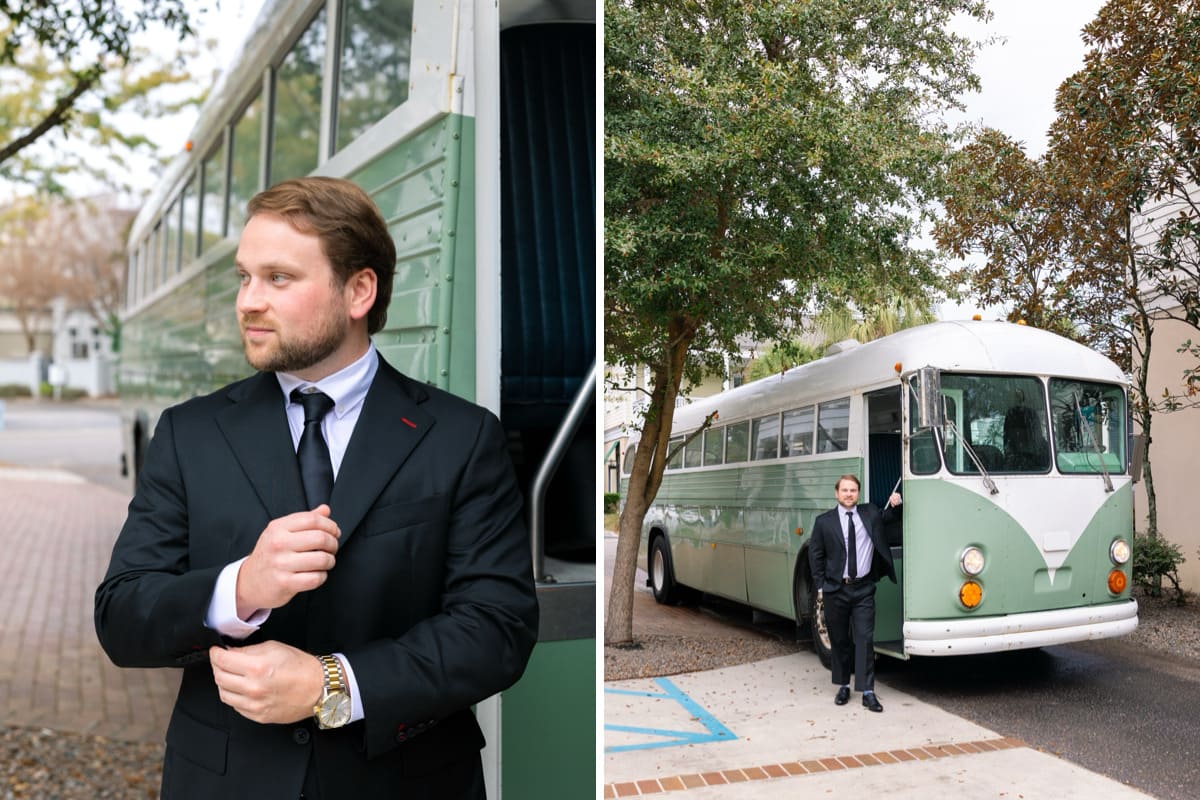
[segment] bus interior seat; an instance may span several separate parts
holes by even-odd
[[[595,347],[595,25],[558,23],[507,28],[501,33],[501,329],[501,419],[507,433],[521,489],[526,497],[556,432],[593,364]],[[578,427],[547,491],[546,555],[586,563],[595,560],[595,441],[593,408]]]
[[[974,450],[985,470],[997,470],[1001,468],[1004,459],[1003,454],[999,448],[992,445],[978,444],[980,445],[972,445]],[[974,463],[969,466],[974,470]]]
[[[1024,406],[1016,406],[1009,409],[1005,416],[1003,437],[1004,441],[1004,468],[1014,470],[1033,470],[1047,467],[1045,455],[1049,453],[1045,441],[1041,434],[1039,422],[1033,410]]]

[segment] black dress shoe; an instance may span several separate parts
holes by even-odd
[[[835,697],[835,704],[839,705],[844,705],[848,702],[850,695],[850,691],[849,687],[844,686],[840,687]]]
[[[878,700],[873,692],[871,693],[865,693],[862,698],[862,705],[873,712],[881,712],[884,710],[882,705]]]

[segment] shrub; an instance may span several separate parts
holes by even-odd
[[[29,386],[25,384],[4,384],[0,386],[0,397],[5,397],[9,398],[18,397],[31,397],[31,392]]]
[[[619,493],[605,493],[603,497],[603,510],[605,514],[615,513],[618,509],[620,497]]]
[[[1185,601],[1185,595],[1179,581],[1178,566],[1186,560],[1179,547],[1161,537],[1151,537],[1145,534],[1135,534],[1133,544],[1133,581],[1152,596],[1160,596],[1162,591],[1162,578],[1166,578],[1171,582],[1175,602],[1181,604]]]

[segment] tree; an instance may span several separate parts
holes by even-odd
[[[1082,69],[1061,86],[1055,103],[1059,116],[1052,131],[1053,147],[1067,168],[1063,182],[1076,185],[1080,221],[1090,216],[1090,231],[1081,223],[1076,226],[1073,249],[1078,259],[1121,274],[1122,321],[1131,334],[1134,393],[1132,407],[1143,436],[1143,475],[1148,501],[1150,536],[1157,536],[1157,513],[1150,456],[1153,413],[1182,406],[1169,390],[1161,402],[1147,380],[1155,323],[1170,318],[1200,331],[1200,118],[1200,55],[1193,46],[1200,31],[1200,5],[1194,0],[1110,0],[1082,33],[1089,50]],[[1192,383],[1185,372],[1183,395],[1187,399]],[[1192,353],[1190,340],[1179,345],[1180,351]]]
[[[121,208],[112,195],[73,202],[66,209],[67,223],[72,234],[66,242],[59,242],[65,253],[61,271],[62,295],[72,307],[88,310],[100,329],[110,337],[114,353],[120,349],[120,315],[126,260],[125,242],[135,214],[128,209]]]
[[[89,311],[100,329],[112,338],[114,350],[119,347],[119,313],[125,261],[124,244],[133,213],[119,207],[111,196],[74,202],[45,195],[21,199],[0,213],[0,297],[14,314],[25,338],[28,354],[37,351],[38,337],[49,332],[45,328],[53,300],[64,299],[70,307]]]
[[[945,215],[933,228],[936,244],[958,259],[979,253],[985,260],[981,266],[968,266],[955,273],[954,280],[967,284],[969,292],[985,305],[1003,305],[1009,308],[1008,318],[1075,338],[1067,280],[1073,266],[1065,254],[1056,184],[1045,159],[1028,159],[1023,146],[996,129],[984,128],[956,156],[949,178],[952,188],[944,202]]]
[[[63,253],[56,243],[62,232],[63,214],[57,209],[31,198],[25,198],[14,203],[0,211],[0,298],[13,314],[25,339],[27,353],[31,355],[37,351],[39,336],[48,332],[44,326],[49,322],[51,302],[61,295]]]
[[[144,0],[137,4],[106,0],[81,0],[17,2],[0,0],[0,120],[0,178],[37,185],[48,191],[62,191],[58,179],[65,171],[80,170],[96,173],[96,165],[87,159],[69,159],[65,154],[34,146],[40,141],[72,137],[110,150],[113,162],[120,165],[125,154],[149,145],[142,131],[131,131],[117,120],[122,109],[149,116],[172,106],[166,100],[155,100],[154,89],[191,80],[186,73],[135,47],[134,36],[148,29],[164,30],[181,41],[192,34],[192,13],[184,0]]]
[[[969,68],[975,45],[946,29],[958,12],[986,20],[984,3],[971,0],[867,0],[853,4],[830,0],[751,3],[728,0],[605,0],[605,262],[606,362],[631,370],[647,364],[653,383],[622,511],[605,635],[608,644],[632,640],[632,592],[642,521],[661,484],[676,396],[706,368],[717,370],[724,355],[737,352],[737,336],[774,341],[795,312],[832,299],[865,305],[898,295],[918,295],[937,281],[933,254],[912,247],[920,216],[937,195],[952,134],[932,114],[978,83]]]

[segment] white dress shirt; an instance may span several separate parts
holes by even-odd
[[[286,373],[275,373],[281,389],[294,450],[298,448],[304,422],[303,407],[289,399],[293,389],[315,387],[334,400],[335,406],[322,420],[322,433],[329,448],[335,482],[347,447],[362,409],[365,397],[378,369],[378,355],[371,343],[365,354],[347,367],[314,383]],[[230,638],[245,639],[260,628],[269,616],[271,610],[259,610],[244,621],[236,613],[236,581],[244,557],[226,566],[218,577],[205,619],[206,626]],[[343,654],[335,653],[344,667],[352,703],[351,721],[361,720],[364,715],[360,694],[352,667]]]
[[[869,576],[873,557],[873,545],[856,507],[849,512],[853,517],[856,536],[856,544],[857,578],[864,578]],[[839,504],[838,512],[844,544],[846,548],[847,562],[843,571],[843,578],[849,578],[849,549],[847,519],[847,509]]]

